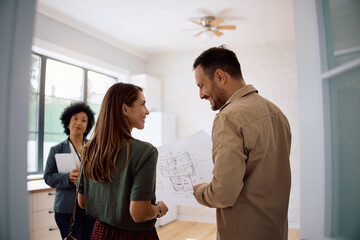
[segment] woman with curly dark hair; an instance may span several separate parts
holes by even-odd
[[[74,204],[76,192],[76,183],[79,175],[80,157],[82,147],[86,144],[87,140],[86,137],[94,125],[94,114],[88,105],[82,102],[78,102],[72,104],[65,108],[60,118],[65,132],[69,137],[62,142],[51,148],[48,157],[45,170],[44,177],[45,182],[51,187],[56,189],[55,204],[54,202],[55,219],[61,233],[62,239],[63,239],[68,235]],[[79,240],[84,239],[90,239],[95,221],[93,217],[86,215],[85,211],[77,205],[75,219],[75,224],[72,230],[73,236]],[[76,167],[69,172],[59,172],[56,160],[56,154],[71,154],[73,155]]]

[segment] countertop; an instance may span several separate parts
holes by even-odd
[[[34,175],[32,176],[28,176],[27,188],[28,192],[43,191],[47,191],[53,189],[45,183],[44,179],[42,179],[42,175]]]

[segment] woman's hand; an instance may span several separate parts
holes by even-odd
[[[159,209],[159,215],[156,217],[160,218],[164,216],[168,212],[168,208],[164,202],[163,201],[159,201],[156,203]]]
[[[168,209],[164,202],[160,201],[157,202],[157,205],[153,205],[150,200],[147,200],[143,201],[130,201],[130,205],[129,210],[130,214],[134,221],[134,222],[138,223],[148,221],[158,217],[158,218],[164,216],[168,211]]]
[[[69,174],[69,181],[75,183],[77,183],[78,178],[79,174],[79,169],[77,166],[76,168],[72,170]]]

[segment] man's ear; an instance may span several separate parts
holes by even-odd
[[[128,116],[128,106],[124,103],[122,107],[122,111],[124,116]]]
[[[226,80],[226,75],[224,71],[220,69],[217,69],[214,74],[214,77],[215,81],[218,86],[223,86],[225,84]]]

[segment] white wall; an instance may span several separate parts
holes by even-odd
[[[241,64],[244,78],[248,84],[252,84],[258,89],[260,94],[276,104],[280,107],[288,118],[292,129],[292,144],[291,157],[292,185],[289,210],[289,227],[300,228],[300,184],[299,127],[297,75],[296,69],[295,50],[295,42],[284,42],[264,45],[244,46],[233,48]],[[147,73],[159,78],[163,84],[163,111],[176,114],[177,118],[177,134],[178,138],[182,138],[203,129],[210,134],[213,120],[216,113],[211,110],[208,101],[199,99],[198,89],[196,85],[192,68],[193,61],[202,51],[190,52],[162,54],[150,56],[147,68]],[[197,218],[201,218],[205,221],[215,221],[215,215],[213,210],[201,209],[185,207],[179,207],[179,218],[185,218],[190,215],[192,219]]]

